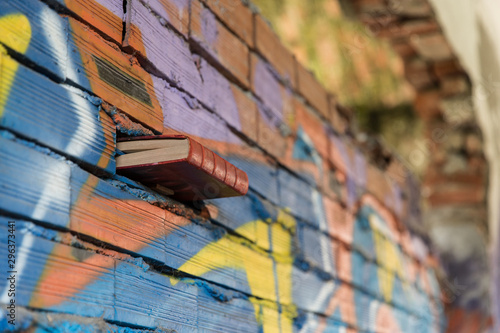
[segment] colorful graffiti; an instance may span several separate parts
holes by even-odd
[[[418,259],[409,240],[412,236],[402,222],[403,206],[398,183],[385,178],[387,191],[370,190],[370,165],[359,149],[326,126],[310,107],[296,98],[292,88],[284,86],[265,60],[253,54],[251,59],[259,64],[251,75],[255,94],[226,78],[216,45],[222,45],[213,29],[227,29],[220,23],[209,28],[211,55],[192,53],[185,28],[186,1],[143,1],[93,0],[61,1],[18,0],[0,3],[0,228],[5,236],[8,222],[16,220],[17,268],[16,288],[17,326],[11,326],[5,305],[0,312],[0,329],[14,331],[124,331],[192,332],[199,331],[232,332],[442,332],[444,326],[438,285],[424,255]],[[178,131],[192,135],[249,174],[250,190],[246,197],[221,199],[195,206],[179,204],[134,181],[115,174],[115,136],[152,134]],[[9,304],[8,285],[1,282],[0,303]],[[7,258],[7,238],[1,237],[0,257]],[[2,260],[0,281],[5,281],[6,267]]]

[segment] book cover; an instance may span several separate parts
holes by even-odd
[[[118,139],[118,149],[129,152],[117,157],[117,172],[167,194],[180,201],[192,201],[246,195],[249,186],[247,174],[193,139],[183,135],[162,135],[160,136],[149,136]]]

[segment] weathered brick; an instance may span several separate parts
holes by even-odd
[[[459,59],[454,58],[452,59],[435,62],[432,65],[434,74],[439,78],[445,76],[460,74],[464,72],[464,71],[458,60]]]
[[[100,36],[78,21],[70,19],[71,32],[74,44],[70,45],[74,53],[78,51],[82,59],[82,67],[68,72],[68,79],[83,85],[87,89],[141,123],[147,127],[161,132],[163,128],[163,115],[159,102],[161,95],[154,85],[153,78],[137,62],[133,57],[124,53],[115,45],[106,41]]]
[[[328,119],[330,120],[330,123],[335,131],[340,134],[345,134],[349,127],[349,122],[348,118],[339,111],[338,104],[336,97],[330,94],[329,99],[329,108],[330,110]]]
[[[351,244],[353,239],[354,218],[340,202],[326,198],[324,198],[325,211],[327,220],[329,227],[329,234],[347,244]]]
[[[485,199],[485,193],[484,186],[466,186],[454,184],[447,184],[445,185],[433,187],[427,199],[430,206],[435,207],[446,205],[477,204],[483,203]]]
[[[128,29],[125,36],[124,45],[131,48],[152,63],[159,72],[177,85],[188,91],[194,96],[195,92],[203,91],[202,82],[199,71],[195,63],[187,42],[181,36],[177,34],[171,29],[165,27],[149,8],[145,7],[139,0],[130,0],[129,5],[129,11],[126,18]]]
[[[415,34],[426,34],[433,33],[439,31],[439,27],[438,23],[434,20],[410,20],[412,21],[395,22],[384,26],[378,30],[375,30],[375,32],[378,37],[396,39],[406,38],[410,37]]]
[[[398,158],[394,157],[391,160],[391,161],[386,170],[387,175],[393,180],[397,182],[401,187],[403,187],[407,186],[406,181],[407,183],[408,170],[403,163]]]
[[[264,20],[260,15],[255,15],[255,47],[261,55],[269,61],[269,62],[275,69],[282,79],[290,83],[292,87],[296,87],[295,74],[294,58],[290,52],[281,42],[279,38],[269,25]]]
[[[295,125],[294,132],[296,133],[300,130],[302,130],[309,140],[310,139],[313,145],[315,150],[323,157],[328,157],[328,143],[326,133],[325,125],[319,117],[303,103],[299,99],[295,98],[294,100],[295,114]]]
[[[453,58],[453,53],[448,43],[444,37],[441,33],[433,33],[435,34],[419,35],[414,35],[410,40],[411,45],[414,47],[418,54],[426,60],[434,61],[438,61],[445,60]]]
[[[412,17],[427,17],[432,16],[432,10],[430,5],[428,1],[424,0],[403,0],[405,1],[397,0],[390,0],[388,6],[389,10],[392,14],[401,16]]]
[[[356,12],[360,15],[372,16],[377,15],[385,14],[388,12],[387,7],[387,6],[384,0],[355,0],[357,1],[353,1]]]
[[[214,14],[198,0],[191,1],[191,20],[190,37],[196,47],[210,58],[215,65],[220,67],[239,82],[245,87],[249,87],[249,54],[248,47],[239,39],[219,22]]]
[[[91,25],[116,41],[121,43],[123,26],[122,20],[123,16],[123,4],[121,0],[105,0],[101,1],[85,0],[74,0],[70,1],[65,1],[65,6],[71,11],[80,17]]]
[[[418,90],[421,90],[434,85],[435,81],[428,64],[424,61],[418,58],[416,58],[405,62],[405,67],[404,65],[406,79]]]
[[[440,90],[442,95],[446,97],[450,97],[452,96],[466,93],[470,90],[469,83],[465,75],[455,75],[451,76],[442,77],[440,81]]]
[[[414,106],[415,110],[423,120],[429,120],[441,113],[440,106],[440,100],[441,100],[439,91],[436,89],[418,92],[414,101]]]
[[[187,37],[189,29],[189,0],[142,0],[144,4],[145,4],[150,8],[157,14],[167,21],[166,22],[183,35]],[[132,1],[137,1],[135,0],[129,0]]]
[[[259,108],[261,116],[265,119],[266,123],[275,127],[285,134],[290,131],[294,120],[294,114],[292,93],[290,89],[284,86],[273,74],[269,64],[253,52],[251,55],[251,66],[250,79],[252,90],[259,99]]]
[[[298,90],[301,95],[324,117],[328,120],[329,114],[329,109],[327,92],[323,86],[319,82],[310,71],[306,70],[301,64],[297,63]]]
[[[388,182],[384,173],[379,169],[371,164],[369,164],[367,168],[367,191],[371,194],[376,198],[382,202],[385,202],[391,192],[390,186]]]
[[[283,158],[287,152],[287,140],[274,125],[270,124],[265,121],[265,117],[262,117],[259,113],[258,120],[258,143],[260,147],[276,158],[279,159]]]
[[[222,21],[244,41],[248,46],[252,47],[254,46],[253,35],[254,31],[253,22],[253,15],[251,10],[240,0],[203,0],[206,4],[219,18]]]
[[[256,142],[258,141],[258,120],[259,122],[257,105],[255,101],[249,94],[242,91],[238,86],[232,85],[232,90],[239,113],[240,122],[242,127],[242,133],[246,135],[250,139]]]
[[[403,40],[392,41],[391,44],[394,50],[400,57],[404,59],[408,59],[413,57],[417,55],[416,51],[409,42],[409,41],[405,39]]]

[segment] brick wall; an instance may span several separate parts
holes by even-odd
[[[337,104],[334,97],[285,49],[265,20],[244,3],[233,0],[74,0],[18,0],[0,3],[0,234],[8,235],[8,221],[15,221],[15,296],[9,296],[10,284],[0,284],[1,304],[0,328],[13,330],[8,304],[15,299],[15,328],[69,331],[256,332],[441,332],[445,326],[440,291],[434,271],[437,265],[421,222],[418,185],[404,165],[371,138],[359,143],[353,134],[350,111]],[[249,174],[250,192],[244,197],[206,201],[201,205],[181,204],[115,172],[115,138],[164,133],[184,133],[194,137]],[[2,235],[0,251],[2,258],[0,281],[7,281],[8,238]]]
[[[452,39],[462,39],[460,29],[475,30],[469,23],[462,26],[466,16],[464,12],[475,12],[466,5],[423,0],[393,2],[357,0],[351,3],[358,16],[376,35],[389,41],[404,61],[406,77],[416,91],[414,109],[425,124],[425,138],[422,144],[409,153],[409,162],[416,166],[427,158],[428,164],[423,181],[424,220],[443,267],[443,290],[449,326],[446,332],[484,332],[490,326],[492,309],[491,303],[490,272],[498,265],[493,262],[490,267],[488,255],[488,241],[493,238],[488,229],[487,187],[496,188],[494,181],[496,175],[493,168],[488,178],[488,166],[483,145],[483,131],[491,132],[490,126],[477,121],[487,113],[494,111],[496,107],[489,107],[487,111],[481,105],[493,92],[493,84],[475,79],[476,91],[474,95],[470,77],[459,60],[464,60],[474,78],[476,66],[480,64],[486,68],[488,80],[495,82],[489,71],[495,72],[495,64],[479,61],[471,65],[466,55],[470,51],[491,53],[488,47],[462,42],[457,55],[452,48],[431,3],[446,13],[444,23],[449,23],[448,11],[452,6],[462,21],[448,26]],[[495,209],[496,196],[490,196],[490,227],[493,234],[495,219],[492,213]],[[498,155],[491,152],[489,161],[494,167]],[[478,91],[483,85],[487,88],[480,96]],[[497,124],[493,116],[486,123]],[[498,141],[494,137],[491,142]]]

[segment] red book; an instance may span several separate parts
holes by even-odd
[[[116,158],[117,168],[118,173],[140,182],[166,194],[170,195],[180,201],[191,201],[245,195],[248,189],[248,179],[247,174],[196,141],[184,135],[163,135],[159,136],[148,136],[119,139],[116,147],[124,153]]]

